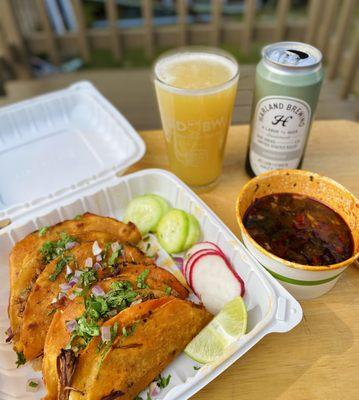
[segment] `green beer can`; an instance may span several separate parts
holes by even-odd
[[[249,174],[253,176],[274,169],[293,169],[300,168],[303,158],[313,117],[316,107],[324,74],[322,64],[322,55],[319,50],[308,44],[297,42],[280,42],[263,47],[262,58],[256,69],[256,74],[254,98],[252,107],[251,128],[246,163],[246,168]]]

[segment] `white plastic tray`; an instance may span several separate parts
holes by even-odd
[[[8,328],[7,307],[9,290],[8,263],[8,255],[14,243],[33,231],[45,225],[50,225],[75,216],[86,211],[121,219],[127,204],[133,197],[147,193],[157,193],[168,199],[172,206],[184,209],[194,214],[200,222],[203,233],[203,239],[213,241],[221,247],[245,282],[246,292],[244,299],[248,309],[248,333],[231,347],[225,357],[213,365],[204,366],[198,372],[192,367],[197,364],[182,353],[165,371],[173,376],[170,385],[155,398],[164,400],[187,399],[231,365],[267,334],[273,332],[287,332],[299,323],[302,317],[302,311],[299,304],[282,286],[260,267],[258,263],[247,251],[242,244],[204,203],[187,187],[173,175],[163,170],[145,170],[123,177],[114,177],[93,187],[88,187],[79,194],[74,193],[66,198],[58,199],[50,212],[33,211],[25,224],[19,220],[0,232],[0,281],[2,282],[0,300],[0,329],[2,333]],[[39,399],[44,392],[26,393],[26,383],[28,378],[39,377],[40,373],[35,373],[29,365],[15,369],[15,355],[10,346],[2,340],[0,346],[0,400],[23,399]]]

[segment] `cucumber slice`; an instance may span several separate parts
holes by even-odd
[[[193,215],[189,214],[188,215],[189,226],[188,229],[188,234],[184,245],[183,250],[186,250],[193,246],[195,243],[199,241],[200,235],[201,234],[200,227],[198,220]]]
[[[158,195],[154,194],[148,194],[147,197],[152,198],[158,201],[160,204],[162,208],[162,216],[166,214],[171,208],[168,202],[162,197]],[[156,232],[157,228],[157,226],[150,231],[152,232]]]
[[[125,215],[124,221],[127,222],[131,221],[135,224],[140,231],[142,235],[147,233],[155,228],[160,220],[163,214],[163,210],[162,205],[157,199],[145,195],[134,198],[129,204],[126,210]]]
[[[179,252],[183,250],[183,247],[188,235],[188,225],[189,227],[188,217],[187,213],[181,210],[177,209],[172,209],[163,216],[158,225],[157,230],[157,236],[160,243],[163,248],[170,254]]]

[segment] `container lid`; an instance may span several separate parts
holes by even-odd
[[[118,172],[122,172],[141,158],[146,150],[144,142],[120,112],[105,99],[90,82],[79,82],[67,88],[8,106],[0,108],[0,228],[35,208],[41,208],[47,204],[56,202],[74,192],[80,192],[105,180],[113,179]]]
[[[285,41],[271,44],[263,48],[262,53],[264,60],[275,66],[280,68],[301,69],[312,69],[318,66],[322,60],[322,54],[318,49],[306,43]]]

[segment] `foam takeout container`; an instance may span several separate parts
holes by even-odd
[[[181,208],[194,214],[199,220],[203,234],[203,239],[213,241],[221,247],[245,282],[246,292],[244,298],[248,311],[248,332],[230,347],[225,355],[215,363],[194,369],[198,364],[182,353],[164,372],[172,376],[169,386],[154,397],[163,400],[187,399],[231,365],[266,335],[272,332],[286,332],[298,324],[302,317],[302,310],[298,302],[273,278],[265,271],[223,223],[190,189],[171,173],[161,170],[151,169],[124,176],[118,174],[143,156],[145,147],[141,139],[118,111],[103,98],[91,84],[86,82],[76,84],[66,89],[0,109],[0,220],[8,219],[11,223],[0,231],[0,279],[2,283],[0,295],[0,400],[27,399],[40,399],[44,394],[44,388],[33,394],[26,391],[27,379],[41,378],[41,374],[28,365],[15,369],[16,356],[10,345],[5,343],[5,331],[8,327],[7,308],[9,288],[8,256],[14,244],[28,234],[42,226],[51,225],[87,211],[121,219],[128,203],[133,197],[150,192],[161,195],[167,199],[173,207]]]

